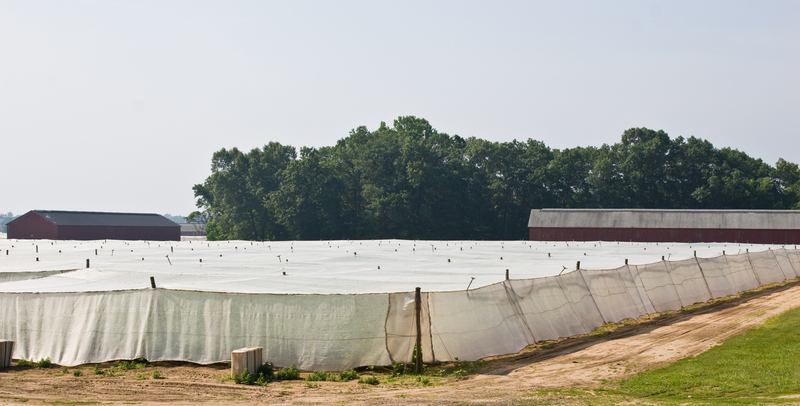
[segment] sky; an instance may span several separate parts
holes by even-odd
[[[773,164],[780,157],[800,163],[800,1],[392,1],[125,1],[111,0],[79,1],[0,0],[0,212],[48,209],[151,212],[185,214],[195,209],[191,187],[209,176],[211,153],[226,146],[248,150],[273,141],[299,146],[330,146],[360,124],[372,129],[403,114],[427,118],[440,132],[504,141],[535,138],[555,148],[615,143],[625,129],[640,126],[665,130],[672,136],[694,136],[739,149]]]

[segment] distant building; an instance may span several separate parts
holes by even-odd
[[[180,226],[181,232],[181,236],[188,237],[200,237],[205,236],[205,223],[181,223]]]
[[[7,238],[12,239],[92,240],[101,240],[105,239],[126,240],[179,241],[181,232],[179,225],[158,214],[61,211],[33,210],[15,219],[7,224],[8,232]]]
[[[786,244],[800,244],[800,211],[782,210],[666,210],[644,209],[537,209],[531,211],[529,222],[529,239],[540,241],[625,241],[648,242],[722,242],[745,243]]]

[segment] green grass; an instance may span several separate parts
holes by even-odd
[[[800,309],[795,309],[771,319],[761,326],[731,338],[721,345],[699,355],[682,360],[663,368],[635,376],[621,382],[619,388],[621,392],[638,397],[661,399],[678,402],[714,402],[763,403],[767,397],[772,403],[778,396],[800,394]]]
[[[331,381],[335,380],[333,375],[326,372],[316,371],[311,373],[306,377],[307,382],[308,381],[316,382],[319,381]]]
[[[540,403],[545,399],[553,399],[562,396],[561,401],[569,399],[565,404],[595,404],[624,402],[653,404],[761,404],[800,403],[800,398],[789,397],[800,394],[800,309],[794,309],[771,319],[762,325],[729,339],[722,344],[694,357],[684,359],[662,368],[640,374],[596,390],[561,389],[533,392],[530,397]]]

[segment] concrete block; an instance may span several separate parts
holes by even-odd
[[[263,366],[263,347],[249,347],[234,350],[231,354],[231,371],[233,375],[238,375],[245,371],[247,371],[252,374],[256,373],[259,367]]]

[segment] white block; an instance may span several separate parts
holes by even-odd
[[[263,365],[263,347],[249,347],[234,350],[231,354],[231,367],[232,375],[239,375],[245,370],[252,374],[256,373],[259,367]]]

